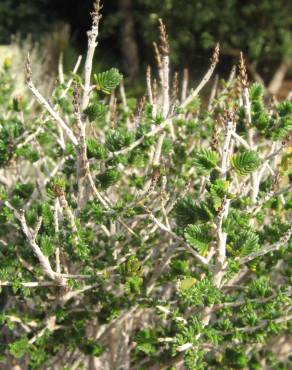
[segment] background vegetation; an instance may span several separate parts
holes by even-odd
[[[210,51],[218,41],[221,45],[222,55],[219,69],[222,76],[227,76],[241,49],[246,55],[248,70],[254,80],[266,83],[271,93],[277,93],[282,81],[290,70],[292,51],[291,31],[292,25],[292,3],[284,0],[260,0],[252,1],[226,0],[222,1],[212,0],[189,1],[185,0],[168,0],[164,1],[150,0],[107,0],[103,6],[102,34],[99,43],[100,52],[96,61],[97,67],[105,64],[118,66],[127,76],[134,77],[145,74],[146,65],[153,63],[152,55],[158,19],[163,18],[169,31],[170,38],[172,69],[180,71],[188,67],[193,78],[197,78],[193,72],[204,72],[202,67],[208,60]],[[68,0],[34,0],[25,2],[16,0],[2,0],[0,6],[0,43],[9,43],[12,34],[19,33],[25,37],[29,32],[36,38],[52,29],[57,24],[61,33],[60,21],[70,26],[70,36],[77,52],[82,52],[86,43],[85,31],[89,29],[90,21],[89,14],[93,0],[77,0],[73,2]],[[64,44],[58,47],[65,50],[69,43],[69,37]],[[71,51],[66,57],[71,58],[76,54]]]

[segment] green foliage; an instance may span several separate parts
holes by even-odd
[[[262,276],[257,279],[252,281],[250,284],[250,296],[253,297],[264,297],[268,296],[271,292],[270,286],[270,282],[268,278],[264,276]]]
[[[126,279],[124,288],[126,293],[130,294],[131,293],[136,294],[140,294],[143,282],[143,280],[141,277],[137,276],[132,276],[134,277],[129,277]]]
[[[241,348],[227,348],[225,351],[226,360],[227,364],[233,368],[239,369],[243,369],[244,368],[248,365],[249,361],[248,357]]]
[[[40,244],[40,246],[43,252],[47,257],[51,256],[54,252],[55,248],[54,247],[53,242],[50,237],[46,235],[42,235],[39,242]]]
[[[184,234],[185,238],[189,244],[199,251],[200,254],[204,256],[207,253],[209,244],[212,239],[210,235],[209,228],[207,225],[189,225],[184,229]]]
[[[34,188],[33,184],[31,183],[22,184],[18,183],[15,187],[13,193],[13,194],[18,196],[25,200],[29,199],[29,198],[33,192]]]
[[[2,0],[0,8],[0,25],[1,23],[0,32],[0,44],[6,44],[10,42],[11,36],[13,34],[19,34],[26,36],[31,33],[34,38],[39,38],[40,33],[48,31],[51,27],[54,12],[49,13],[49,2],[44,1],[32,0],[29,4],[25,3],[20,3],[16,0]]]
[[[220,301],[221,293],[214,285],[212,281],[208,278],[204,278],[204,279],[195,283],[190,289],[185,289],[184,286],[182,290],[179,285],[179,295],[184,302],[191,305],[198,306],[209,306]]]
[[[86,339],[84,342],[84,339],[79,347],[82,352],[86,355],[90,356],[99,357],[103,351],[102,347],[97,343],[92,340]]]
[[[292,130],[292,102],[285,101],[280,103],[277,107],[277,110],[278,116],[271,133],[271,136],[273,140],[282,139],[286,138]]]
[[[111,168],[102,173],[101,172],[98,176],[98,179],[100,183],[102,188],[105,189],[113,185],[118,182],[121,177],[121,173],[116,169],[115,168]]]
[[[265,108],[264,98],[265,94],[265,91],[262,85],[258,83],[254,83],[250,86],[249,91],[249,95],[251,103],[252,123],[254,125],[260,130],[263,132],[267,127],[269,123],[269,116]]]
[[[229,181],[222,180],[220,179],[216,179],[211,185],[209,190],[213,204],[215,210],[218,211],[221,207],[223,198],[226,197],[230,199],[235,197],[234,196],[234,195],[229,192],[229,185],[230,185]]]
[[[242,240],[243,242],[240,248],[240,252],[241,256],[246,256],[256,251],[260,248],[259,243],[259,239],[257,235],[250,231],[247,231],[243,236],[242,234],[243,238]]]
[[[254,125],[268,138],[275,140],[284,139],[288,136],[292,129],[291,112],[292,114],[292,103],[287,101],[280,102],[276,107],[276,111],[273,115],[269,115],[268,111],[265,109],[264,98],[264,91],[262,86],[256,83],[251,86],[249,90],[251,102],[252,110],[252,120]]]
[[[131,277],[140,276],[143,272],[143,270],[140,261],[134,256],[130,256],[125,262],[121,264],[120,269],[122,276],[127,277]]]
[[[204,172],[209,172],[216,167],[217,164],[219,159],[219,155],[215,152],[211,150],[206,149],[202,149],[196,153],[195,156],[194,161],[194,165],[200,169]]]
[[[247,151],[234,155],[231,159],[231,164],[233,168],[240,176],[244,176],[257,169],[261,162],[258,153],[250,150],[251,151]]]
[[[247,230],[240,230],[235,234],[233,238],[234,238],[231,250],[230,251],[238,253],[241,256],[246,256],[253,252],[257,251],[260,248],[259,243],[259,237],[253,232],[249,229],[245,229]]]
[[[155,39],[158,18],[165,20],[169,35],[172,53],[171,54],[172,60],[176,67],[186,64],[185,54],[188,49],[189,55],[187,63],[191,65],[201,66],[203,58],[207,61],[210,51],[218,41],[222,46],[222,53],[228,57],[233,56],[235,60],[237,57],[236,50],[242,50],[246,51],[248,59],[257,66],[261,74],[262,68],[261,63],[265,61],[265,68],[275,71],[275,66],[285,58],[291,57],[291,35],[290,31],[291,25],[290,6],[283,0],[266,0],[252,3],[229,0],[224,2],[224,7],[217,0],[205,0],[198,2],[192,2],[184,0],[170,1],[163,3],[157,0],[137,0],[138,4],[135,10],[135,15],[139,21],[136,31],[145,41],[144,51]],[[119,24],[117,14],[113,13],[108,20],[108,29],[112,35],[117,32]],[[178,17],[178,10],[180,10],[180,17]],[[258,22],[253,21],[258,18]]]
[[[132,133],[131,133],[124,128],[120,128],[114,131],[113,130],[108,133],[106,140],[106,145],[109,151],[113,152],[121,149],[130,145],[134,138]]]
[[[198,204],[193,201],[190,197],[186,197],[181,199],[176,203],[175,210],[176,218],[178,225],[183,227],[189,224],[193,224],[197,222],[206,222],[210,220],[214,217],[214,211],[211,205],[206,202],[202,202]]]
[[[37,161],[39,158],[39,154],[37,151],[37,150],[32,149],[30,146],[26,145],[24,146],[16,149],[16,152],[15,152],[17,156],[26,159],[32,163]]]
[[[170,113],[166,120],[160,113],[166,97],[166,90],[152,80],[155,105],[143,98],[140,104],[127,98],[128,106],[117,91],[109,97],[91,89],[88,105],[82,114],[82,122],[77,122],[72,101],[71,75],[64,75],[64,83],[56,85],[49,100],[56,111],[51,118],[52,111],[44,104],[32,104],[33,96],[15,97],[11,68],[7,62],[0,78],[0,148],[1,152],[0,191],[0,239],[1,335],[0,356],[5,368],[10,366],[33,369],[84,367],[83,358],[90,362],[96,356],[104,368],[136,368],[169,367],[179,362],[187,369],[219,369],[256,368],[260,363],[272,369],[280,367],[279,353],[269,354],[269,346],[277,337],[285,338],[290,328],[290,320],[292,270],[290,170],[291,151],[286,144],[291,127],[291,102],[267,104],[262,87],[256,83],[250,86],[252,125],[247,125],[246,112],[242,104],[243,93],[235,78],[228,81],[219,81],[216,96],[206,110],[205,99],[197,98],[187,108],[182,109],[177,93],[170,88]],[[112,93],[122,77],[113,69],[95,76],[95,83],[100,92]],[[225,124],[226,111],[233,114],[236,132],[228,146],[228,128]],[[206,46],[212,42],[206,32],[202,37]],[[253,140],[252,150],[245,149],[251,136]],[[72,77],[82,85],[81,73]],[[85,139],[80,130],[81,123],[85,126]],[[164,7],[172,8],[172,2],[167,2]],[[205,10],[199,13],[209,19]]]
[[[103,104],[99,103],[94,103],[96,104],[91,104],[86,108],[84,112],[87,117],[88,117],[89,121],[94,121],[103,117],[105,117],[104,116],[106,112],[106,108]]]
[[[264,88],[261,84],[257,83],[253,83],[249,89],[249,95],[251,102],[261,102],[263,97],[264,97],[264,92],[265,94]]]
[[[11,354],[17,358],[20,358],[24,356],[27,352],[29,345],[28,337],[24,336],[14,342],[9,346],[10,352]]]
[[[101,144],[96,140],[92,138],[90,138],[86,140],[88,156],[90,159],[91,157],[102,160],[106,159],[108,154],[107,150],[104,145]]]
[[[116,68],[111,68],[111,69],[105,72],[94,74],[94,80],[96,85],[96,89],[101,91],[105,93],[106,94],[110,94],[112,90],[116,88],[118,86],[121,81],[123,77]]]
[[[136,334],[135,339],[137,343],[137,350],[145,353],[148,355],[155,354],[156,350],[155,345],[156,341],[155,332],[150,329],[145,329]]]

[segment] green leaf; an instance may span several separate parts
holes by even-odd
[[[29,342],[27,337],[23,336],[18,340],[14,342],[9,345],[9,350],[12,355],[17,358],[20,358],[24,356],[27,352],[29,346]]]
[[[89,158],[93,158],[92,157],[97,159],[104,160],[107,158],[108,152],[104,145],[103,145],[96,140],[92,138],[90,138],[86,140],[88,155]]]
[[[20,112],[25,109],[26,104],[25,101],[21,95],[19,95],[13,98],[13,102],[12,104],[13,108],[16,112]]]
[[[212,219],[214,215],[211,207],[207,202],[195,203],[193,199],[189,197],[184,197],[179,200],[176,204],[174,211],[176,215],[176,220],[179,226],[185,227],[189,224],[193,224],[197,222],[206,222]]]
[[[277,109],[279,116],[278,122],[275,123],[274,127],[272,127],[271,137],[273,140],[284,139],[292,130],[292,103],[287,101],[285,101],[280,103],[277,107]]]
[[[141,263],[138,259],[138,258],[134,256],[130,256],[125,262],[120,265],[120,271],[122,276],[127,277],[131,277],[140,276],[143,272],[143,271]]]
[[[190,304],[201,306],[210,305],[220,301],[221,293],[219,289],[215,287],[215,286],[211,279],[205,278],[200,281],[195,282],[197,283],[191,285],[188,289],[182,289],[181,285],[179,288],[178,293],[185,303]]]
[[[270,278],[265,276],[260,276],[260,277],[252,281],[251,280],[250,287],[249,295],[251,298],[258,297],[264,297],[268,296],[272,292],[270,284]]]
[[[222,201],[225,196],[230,199],[234,197],[234,195],[228,192],[229,186],[230,185],[229,181],[226,181],[221,179],[217,179],[211,184],[210,188],[210,192],[211,196],[215,210],[217,211],[221,208],[222,202]]]
[[[91,204],[91,212],[95,220],[96,221],[100,221],[102,218],[103,213],[103,209],[101,205],[98,203],[95,202]]]
[[[250,86],[249,91],[249,96],[251,101],[257,101],[262,99],[264,95],[264,87],[260,84],[258,83],[254,83]]]
[[[284,101],[280,103],[279,103],[277,107],[277,110],[280,117],[287,117],[285,116],[290,115],[291,118],[292,110],[292,102],[288,101]]]
[[[13,191],[13,195],[16,195],[25,200],[29,199],[29,198],[33,192],[34,188],[32,183],[17,183]]]
[[[138,294],[141,292],[141,288],[143,283],[143,279],[139,276],[132,276],[134,277],[129,277],[126,279],[124,288],[126,293],[129,293]]]
[[[39,158],[39,152],[36,150],[32,149],[32,147],[28,145],[24,145],[24,146],[17,148],[15,152],[18,157],[22,157],[26,159],[32,163],[37,161]]]
[[[242,235],[240,239],[241,239],[243,243],[240,248],[240,255],[242,256],[246,256],[253,252],[254,252],[260,249],[259,240],[259,239],[258,235],[257,235],[251,231],[247,231],[244,235]]]
[[[95,121],[95,120],[104,116],[106,112],[106,108],[103,104],[99,103],[94,103],[96,104],[90,104],[84,111],[85,115],[88,117],[89,121]]]
[[[47,257],[51,256],[54,252],[55,248],[53,244],[53,242],[50,236],[44,235],[43,234],[40,238],[40,246],[42,251]]]
[[[232,156],[231,160],[231,164],[233,168],[240,176],[244,176],[248,174],[257,169],[261,162],[257,152],[250,150],[251,151],[246,151]]]
[[[145,353],[149,355],[155,353],[156,351],[154,344],[156,343],[156,339],[154,331],[151,329],[146,329],[140,331],[136,334],[135,339],[137,343],[137,350]]]
[[[219,160],[219,154],[214,151],[207,149],[202,149],[195,154],[194,163],[195,166],[205,172],[209,172],[216,167],[217,164]]]
[[[179,283],[179,287],[181,291],[189,289],[195,284],[197,280],[195,278],[191,277],[183,279]]]
[[[108,169],[108,170],[98,175],[97,177],[100,183],[102,188],[105,189],[113,185],[118,182],[121,177],[121,174],[117,169],[113,168],[112,169]]]
[[[190,264],[189,260],[177,259],[179,260],[173,260],[170,264],[170,265],[172,272],[176,275],[188,275],[190,272]]]
[[[188,225],[185,229],[184,234],[185,238],[189,244],[198,250],[200,254],[204,256],[207,253],[209,244],[212,239],[209,234],[209,230],[208,226],[204,225]]]
[[[242,369],[246,367],[249,363],[249,359],[247,354],[245,353],[243,349],[233,348],[227,348],[225,352],[226,360],[229,366],[228,368]]]
[[[101,91],[107,94],[110,94],[112,90],[118,86],[121,81],[123,77],[116,68],[112,68],[108,71],[96,74],[94,74],[94,78],[96,85],[96,89]]]
[[[118,128],[117,130],[113,130],[108,133],[106,139],[106,147],[112,152],[117,151],[121,149],[130,145],[134,139],[133,133],[132,133],[128,131],[124,128]]]

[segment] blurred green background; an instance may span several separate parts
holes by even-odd
[[[292,2],[285,0],[110,0],[103,0],[103,17],[100,29],[99,46],[95,59],[95,69],[105,69],[115,65],[130,79],[137,81],[145,75],[146,64],[154,65],[153,41],[158,41],[158,19],[162,18],[167,27],[171,48],[172,70],[180,72],[187,67],[193,79],[199,78],[207,68],[212,49],[218,40],[221,45],[221,56],[219,70],[220,76],[227,76],[233,64],[237,62],[240,49],[245,53],[249,74],[253,79],[264,82],[268,88],[277,77],[281,83],[291,75],[292,43]],[[38,41],[51,56],[51,68],[55,70],[59,52],[64,52],[65,68],[70,68],[78,54],[83,52],[86,47],[86,31],[90,26],[90,12],[94,0],[0,0],[0,45],[9,44],[13,35],[18,35],[18,43],[30,37],[30,42]],[[278,93],[279,87],[272,87],[271,93]]]

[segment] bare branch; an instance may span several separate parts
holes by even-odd
[[[64,194],[61,194],[59,197],[59,201],[61,206],[65,211],[71,228],[74,233],[75,239],[79,238],[77,236],[78,231],[75,220],[75,217],[66,199]]]
[[[29,53],[27,57],[26,68],[26,83],[28,87],[37,100],[48,112],[61,128],[66,133],[68,137],[74,145],[74,146],[78,146],[78,142],[73,132],[67,124],[42,95],[37,89],[34,84],[31,77],[31,67]]]
[[[86,202],[88,198],[87,186],[88,182],[89,164],[87,156],[86,131],[86,122],[82,118],[80,107],[81,104],[80,99],[80,91],[79,86],[75,82],[74,87],[73,98],[74,114],[77,124],[79,132],[78,133],[78,137],[79,145],[77,149],[77,170],[78,192],[77,209],[80,210]]]
[[[242,51],[240,54],[240,63],[239,67],[240,75],[240,82],[242,87],[243,103],[245,111],[246,117],[246,126],[248,138],[248,144],[250,147],[250,149],[254,149],[255,146],[254,141],[254,129],[252,126],[251,105],[249,96],[248,83],[248,76],[247,76],[245,60],[244,59]],[[253,203],[255,203],[258,195],[260,183],[260,179],[258,177],[258,171],[254,171],[250,174],[251,182],[251,199]]]
[[[66,87],[64,91],[62,92],[61,97],[62,98],[64,98],[67,94],[73,82],[73,77],[71,77],[68,81],[66,85]],[[75,65],[73,71],[72,70],[73,75],[77,73],[78,70],[82,60],[82,56],[80,55],[77,60]]]
[[[209,69],[195,90],[191,91],[190,95],[182,102],[181,107],[184,108],[195,98],[206,84],[210,79],[214,71],[219,60],[219,44],[216,44],[216,46],[213,55],[211,59],[211,65]]]
[[[52,281],[40,281],[42,282],[37,281],[35,282],[22,282],[18,283],[23,287],[32,288],[44,287],[59,286],[59,283]],[[13,282],[7,281],[0,281],[0,286],[13,286],[14,284]]]
[[[36,230],[32,231],[28,227],[23,210],[20,210],[19,212],[6,201],[5,205],[14,211],[15,216],[20,222],[22,230],[28,241],[34,253],[38,259],[46,275],[47,275],[53,280],[58,280],[61,285],[62,282],[58,275],[53,270],[50,263],[49,259],[45,256],[36,242],[36,238],[43,219],[40,218],[37,225]]]
[[[88,46],[84,70],[84,80],[85,78],[84,87],[84,92],[82,102],[82,109],[84,110],[87,106],[89,102],[91,87],[91,78],[93,58],[97,44],[96,40],[98,36],[99,28],[99,24],[101,17],[100,11],[102,7],[101,8],[100,0],[95,0],[93,13],[91,13],[92,21],[92,27],[90,31],[88,31]]]

